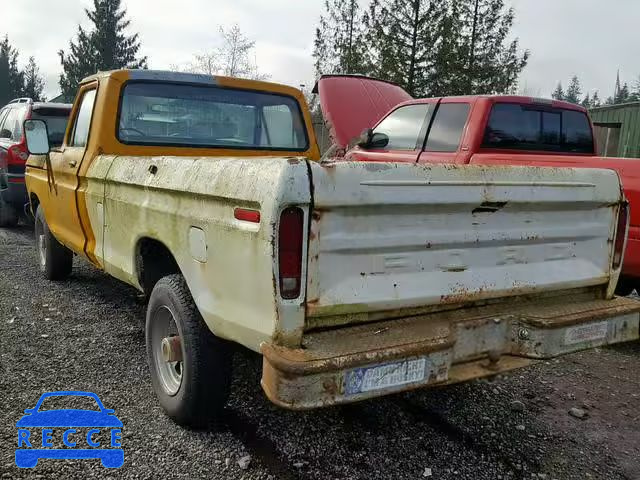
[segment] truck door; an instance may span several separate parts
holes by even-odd
[[[97,83],[84,85],[79,92],[71,117],[71,123],[67,131],[65,143],[61,149],[50,153],[50,164],[53,174],[49,202],[43,202],[47,223],[58,240],[78,254],[84,254],[86,236],[79,215],[77,196],[77,191],[79,184],[78,172],[86,151],[97,88]]]

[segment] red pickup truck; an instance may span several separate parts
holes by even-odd
[[[591,119],[583,107],[565,102],[519,96],[469,96],[414,99],[400,87],[390,82],[359,76],[329,75],[321,78],[313,91],[329,93],[320,96],[323,112],[332,112],[332,117],[326,118],[335,149],[341,149],[348,160],[462,164],[499,164],[562,167],[583,167],[612,169],[619,173],[627,199],[631,206],[629,231],[621,278],[616,292],[625,296],[640,287],[640,159],[598,157]]]

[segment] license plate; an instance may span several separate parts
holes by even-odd
[[[586,325],[582,325],[568,328],[565,334],[565,345],[571,345],[591,341],[601,340],[606,338],[608,330],[608,324],[605,320],[605,322],[594,323]]]
[[[360,393],[378,390],[423,381],[427,372],[427,358],[418,358],[420,359],[409,360],[381,365],[354,369],[347,372],[345,388],[347,395],[354,395]]]

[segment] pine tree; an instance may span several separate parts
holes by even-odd
[[[315,61],[315,69],[317,75],[333,73],[340,73],[349,74],[358,73],[367,74],[370,69],[370,63],[368,59],[368,48],[365,40],[366,28],[369,23],[368,15],[361,11],[358,0],[325,0],[325,14],[320,17],[320,23],[316,31],[313,54]]]
[[[371,35],[375,52],[375,75],[397,82],[413,96],[422,96],[431,93],[435,71],[434,66],[436,50],[434,46],[440,42],[442,31],[442,22],[446,14],[447,2],[440,0],[378,0],[374,0],[371,9],[372,28]]]
[[[601,102],[598,91],[595,91],[591,100],[591,108],[601,107]]]
[[[520,52],[518,39],[510,39],[515,13],[513,8],[506,8],[503,0],[458,0],[451,3],[448,14],[453,20],[449,22],[449,30],[444,33],[442,46],[453,40],[458,43],[457,56],[449,59],[455,64],[456,75],[462,79],[462,85],[458,88],[445,93],[449,94],[512,93],[517,87],[518,77],[527,64],[530,54],[528,50]],[[436,71],[440,70],[442,64],[436,64]]]
[[[565,98],[565,94],[561,82],[559,82],[556,88],[552,93],[551,95],[552,99],[557,100],[564,100]]]
[[[43,101],[44,99],[43,94],[45,83],[39,72],[39,69],[35,61],[35,57],[31,56],[24,72],[24,95],[36,101]]]
[[[569,86],[567,89],[566,94],[564,98],[565,101],[579,105],[582,94],[582,90],[580,82],[577,76],[575,74],[571,79]]]
[[[69,52],[59,51],[63,72],[60,77],[60,86],[65,97],[73,98],[78,84],[84,77],[100,71],[124,68],[146,68],[147,62],[147,57],[136,57],[140,48],[139,34],[127,35],[125,31],[130,25],[130,21],[126,19],[126,10],[121,7],[121,0],[93,0],[93,10],[85,9],[86,14],[92,23],[92,29],[88,32],[79,26],[76,41],[70,41]]]
[[[618,103],[617,100],[619,98],[619,94],[621,89],[620,74],[619,69],[617,72],[616,81],[614,89],[614,93],[612,98],[612,104],[614,104]]]
[[[640,78],[639,78],[634,81],[633,86],[630,93],[629,100],[630,101],[640,101]]]
[[[580,103],[583,107],[588,109],[592,107],[592,103],[591,98],[589,93],[587,92],[586,96],[583,99]]]
[[[629,99],[630,95],[628,84],[625,82],[622,86],[622,87],[618,89],[616,96],[614,98],[614,104],[619,104],[626,103],[630,101]]]
[[[6,36],[0,43],[0,105],[4,105],[9,101],[15,98],[23,96],[24,84],[24,74],[18,69],[18,52],[9,42],[8,36]]]

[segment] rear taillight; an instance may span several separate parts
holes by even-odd
[[[283,299],[294,299],[300,296],[301,288],[303,233],[304,214],[301,208],[292,207],[284,210],[280,216],[278,244],[279,280],[280,294]]]
[[[614,249],[612,267],[614,270],[620,267],[623,259],[624,252],[624,248],[629,220],[629,205],[625,203],[620,206],[614,246]]]
[[[25,144],[20,143],[12,146],[8,148],[8,163],[16,165],[24,165],[27,160],[29,156],[28,151]]]

